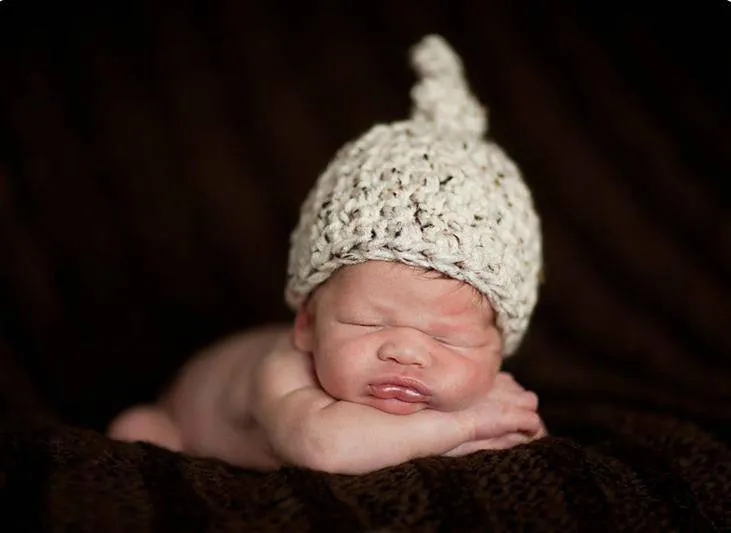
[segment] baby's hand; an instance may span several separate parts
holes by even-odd
[[[537,412],[538,399],[534,392],[526,391],[509,373],[502,372],[497,375],[493,386],[485,397],[463,412],[472,429],[473,439],[449,451],[445,455],[452,456],[463,455],[485,449],[504,449],[540,438],[546,435],[546,430]]]

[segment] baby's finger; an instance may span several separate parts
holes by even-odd
[[[469,441],[471,442],[464,443],[442,454],[443,456],[452,457],[456,457],[465,455],[481,449],[476,443],[480,441]]]
[[[495,438],[479,440],[467,442],[451,450],[444,454],[446,456],[461,456],[466,455],[483,450],[496,450],[507,449],[517,445],[530,442],[532,438],[526,434],[517,432],[518,433],[511,433]]]
[[[522,386],[516,381],[512,374],[505,372],[499,372],[496,376],[494,382],[494,387],[499,387],[507,390],[520,391],[524,390]]]
[[[530,392],[513,378],[512,375],[505,373],[499,373],[495,379],[492,386],[491,391],[496,394],[514,393],[518,394],[526,392]]]
[[[496,397],[496,399],[506,405],[517,408],[536,411],[538,409],[539,401],[538,397],[533,391],[523,391],[521,392],[506,392]]]
[[[516,390],[501,388],[495,388],[489,393],[488,397],[494,401],[498,401],[507,405],[511,405],[517,407],[532,410],[537,410],[539,402],[538,397],[534,392],[523,390],[525,389]]]
[[[531,391],[525,391],[521,393],[516,395],[513,400],[515,406],[525,409],[528,409],[533,411],[537,411],[539,404],[539,400],[537,394]]]
[[[524,432],[530,434],[535,434],[539,432],[541,427],[541,420],[537,413],[532,410],[515,408],[511,406],[503,406],[499,411],[485,412],[481,418],[476,422],[476,439],[487,439],[499,437],[511,432]]]
[[[507,449],[521,444],[530,443],[533,439],[529,436],[523,433],[515,432],[517,433],[512,433],[486,441],[482,441],[483,445],[476,449]]]

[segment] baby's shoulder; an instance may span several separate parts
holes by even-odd
[[[229,352],[241,357],[262,356],[272,351],[272,350],[282,338],[286,338],[291,333],[291,326],[283,324],[272,324],[242,330],[221,339],[217,345],[222,352]]]

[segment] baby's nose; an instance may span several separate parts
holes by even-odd
[[[417,339],[406,336],[402,336],[401,338],[389,340],[381,345],[377,356],[383,361],[392,361],[401,365],[414,366],[422,368],[428,365],[429,361],[429,353],[425,346]]]

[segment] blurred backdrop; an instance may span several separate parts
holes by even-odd
[[[290,317],[282,298],[289,235],[304,196],[337,148],[377,122],[399,120],[409,113],[412,78],[407,49],[427,32],[442,33],[462,56],[473,89],[489,109],[490,133],[520,165],[544,222],[547,279],[530,333],[512,364],[522,381],[538,391],[545,407],[599,398],[702,417],[710,405],[729,411],[731,232],[726,185],[731,168],[729,42],[731,3],[717,1],[656,8],[582,2],[432,1],[308,2],[213,0],[36,3],[28,0],[0,1],[0,348],[35,385],[38,394],[64,421],[99,428],[126,404],[150,398],[194,350],[235,329]],[[5,391],[18,383],[6,377]]]

